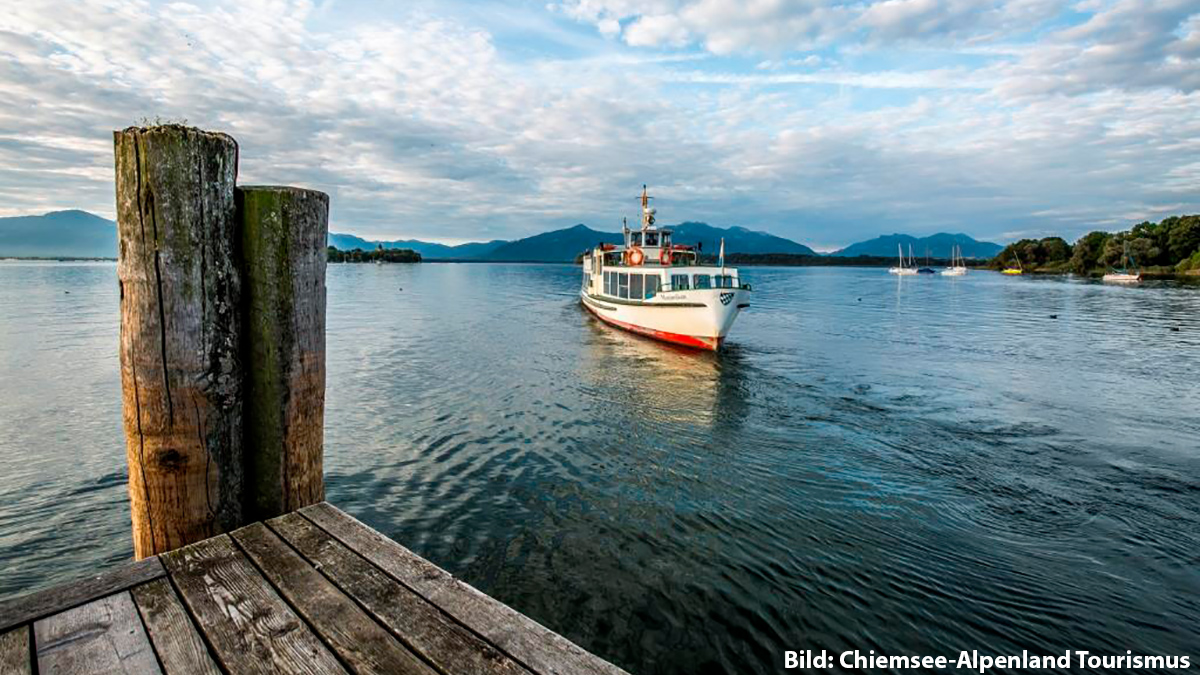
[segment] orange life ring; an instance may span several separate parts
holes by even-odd
[[[660,253],[660,263],[665,266],[669,266],[672,261],[672,251],[668,248],[663,248]]]
[[[627,251],[628,259],[628,264],[632,266],[640,266],[644,261],[644,255],[640,247],[634,247]]]

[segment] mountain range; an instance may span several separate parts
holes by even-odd
[[[451,245],[412,240],[372,241],[350,234],[330,232],[329,244],[343,250],[386,248],[413,249],[429,260],[448,259],[490,261],[566,262],[574,259],[579,253],[600,243],[618,243],[622,241],[621,233],[598,231],[578,223],[572,227],[543,233],[512,241],[498,240]],[[80,210],[67,210],[32,216],[0,218],[0,257],[114,257],[116,253],[116,227],[113,221]],[[727,253],[781,253],[819,256],[809,247],[788,239],[741,227],[721,228],[698,222],[685,222],[671,227],[676,243],[698,245],[704,253],[715,254],[723,237]],[[911,243],[914,254],[948,258],[952,244],[961,244],[964,257],[991,258],[1003,248],[990,242],[979,242],[964,234],[938,234],[921,238],[895,234],[856,244],[830,254],[834,256],[892,256],[898,243],[906,249]]]
[[[114,222],[81,210],[54,211],[40,216],[27,216],[0,218],[0,256],[13,257],[71,257],[88,258],[95,257],[114,258],[117,251],[117,230]]]
[[[938,233],[927,237],[917,237],[901,234],[881,236],[871,240],[857,243],[829,254],[833,256],[857,256],[861,255],[890,257],[898,255],[897,245],[907,256],[910,249],[915,257],[920,258],[927,256],[933,258],[950,259],[954,245],[960,246],[962,257],[985,259],[993,257],[1003,250],[1002,246],[989,242],[978,241],[965,234]]]

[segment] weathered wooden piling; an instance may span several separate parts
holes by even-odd
[[[325,193],[298,188],[257,186],[237,188],[237,201],[243,256],[246,395],[245,434],[247,517],[251,522],[275,517],[324,500],[323,469],[323,424],[325,373],[325,263],[329,199]]]
[[[114,131],[119,248],[118,255],[121,318],[120,353],[135,556],[139,559],[234,529],[243,523],[241,331],[241,279],[235,264],[237,238],[234,191],[239,147],[231,136],[174,125]]]

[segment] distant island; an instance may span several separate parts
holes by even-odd
[[[422,255],[410,249],[385,249],[381,247],[370,250],[364,250],[360,248],[344,251],[332,246],[327,246],[327,261],[331,263],[371,263],[375,262],[390,263],[418,263],[422,261]]]
[[[1133,265],[1149,276],[1200,275],[1200,215],[1170,216],[1158,223],[1143,222],[1126,231],[1114,233],[1095,231],[1081,237],[1073,246],[1060,237],[1048,237],[1041,239],[1023,239],[1007,246],[987,265],[992,269],[1001,269],[1019,264],[1026,273],[1098,275],[1121,266],[1126,246],[1133,260]]]

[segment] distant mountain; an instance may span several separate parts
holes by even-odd
[[[385,249],[411,249],[421,254],[423,259],[474,258],[482,256],[507,243],[503,240],[495,240],[487,242],[472,242],[454,246],[417,240],[369,241],[355,235],[330,232],[328,240],[329,244],[341,250],[351,250],[357,248],[365,250],[373,250],[381,243]]]
[[[953,244],[960,245],[963,256],[969,258],[992,258],[1004,248],[999,244],[978,241],[965,234],[938,233],[930,236],[920,238],[901,234],[882,236],[863,242],[857,243],[830,254],[832,256],[856,256],[860,255],[881,256],[897,256],[897,245],[901,246],[907,256],[910,244],[915,257],[950,258]]]
[[[0,257],[48,257],[115,258],[117,254],[117,230],[114,222],[84,211],[76,210],[66,210],[47,213],[43,215],[0,218]]]
[[[569,228],[548,232],[509,242],[482,256],[485,260],[509,261],[568,262],[574,260],[579,253],[600,243],[619,243],[623,241],[622,236],[616,233],[606,233],[594,230],[581,223]]]
[[[715,255],[718,251],[721,238],[725,239],[726,253],[788,253],[810,255],[817,255],[813,249],[788,239],[738,226],[727,228],[721,228],[698,222],[685,222],[668,228],[674,231],[674,243],[689,244],[701,244],[703,252]]]
[[[574,260],[579,253],[602,243],[620,244],[624,239],[620,233],[601,232],[580,224],[569,228],[548,232],[504,244],[480,258],[490,260],[559,262]],[[790,240],[740,227],[718,228],[703,223],[685,222],[668,228],[674,232],[674,243],[701,245],[703,252],[716,255],[721,238],[725,239],[727,253],[791,253],[815,255],[813,249]]]

